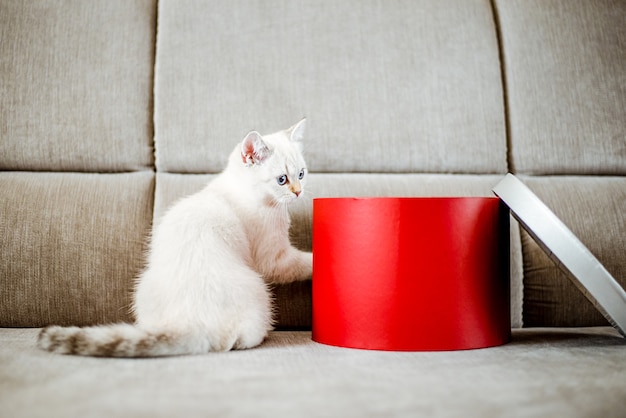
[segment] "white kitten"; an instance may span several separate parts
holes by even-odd
[[[312,254],[298,250],[291,246],[288,235],[290,221],[286,205],[300,196],[304,188],[307,172],[300,148],[306,120],[302,120],[290,129],[263,137],[255,131],[249,133],[231,154],[226,169],[201,191],[178,202],[163,217],[153,231],[147,267],[138,279],[134,299],[135,325],[121,324],[81,328],[52,326],[41,331],[38,343],[41,348],[58,353],[98,356],[125,357],[146,357],[202,353],[255,347],[263,341],[272,326],[272,304],[266,283],[286,283],[311,278]]]

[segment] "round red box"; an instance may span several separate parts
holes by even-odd
[[[500,345],[510,341],[509,238],[509,216],[507,208],[495,198],[328,198],[314,199],[313,228],[313,341],[336,346],[378,350],[421,351],[471,349]]]

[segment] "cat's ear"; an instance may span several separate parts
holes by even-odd
[[[306,124],[306,118],[303,118],[303,119],[293,126],[287,130],[289,136],[291,141],[295,141],[298,142],[303,141]]]
[[[261,135],[257,131],[252,131],[247,134],[242,143],[241,148],[241,154],[242,160],[246,165],[259,164],[263,162],[271,153],[269,149],[263,140]]]

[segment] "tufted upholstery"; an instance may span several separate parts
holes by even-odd
[[[228,2],[188,0],[136,1],[0,1],[0,237],[0,326],[35,327],[51,323],[86,324],[133,320],[128,310],[134,277],[143,265],[143,253],[150,226],[175,199],[197,190],[223,167],[229,152],[250,128],[269,133],[307,116],[306,156],[312,173],[305,200],[293,208],[292,241],[305,250],[311,247],[311,198],[326,196],[492,195],[490,190],[508,170],[521,176],[584,242],[622,285],[626,285],[626,71],[626,3],[612,0],[492,1],[471,0],[367,1]],[[606,325],[605,321],[514,222],[511,237],[513,326],[548,326]],[[279,327],[310,328],[310,282],[276,288]]]

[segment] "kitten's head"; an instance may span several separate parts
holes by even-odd
[[[307,175],[307,169],[302,153],[302,141],[307,119],[303,119],[289,129],[272,134],[263,136],[255,131],[249,132],[240,145],[240,158],[238,162],[252,181],[256,191],[267,204],[286,203],[296,199],[303,193]]]

